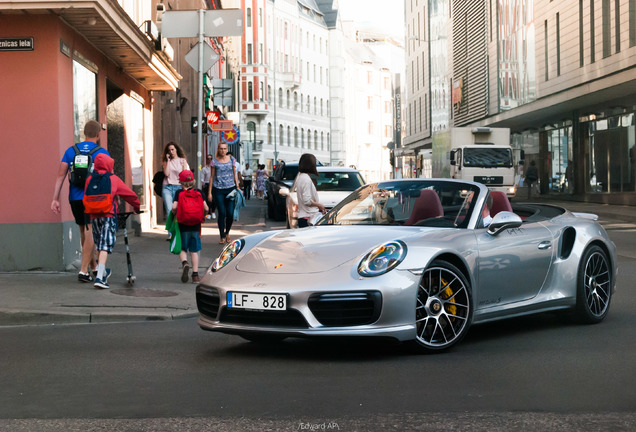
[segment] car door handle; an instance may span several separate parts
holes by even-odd
[[[549,241],[546,241],[539,243],[538,248],[540,250],[546,250],[551,248],[551,242]]]

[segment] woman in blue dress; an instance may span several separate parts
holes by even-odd
[[[234,190],[237,189],[238,181],[234,157],[227,155],[227,143],[218,143],[216,155],[210,165],[210,175],[212,188],[208,193],[208,201],[212,201],[217,210],[217,220],[220,236],[219,244],[228,243],[231,241],[229,233],[233,222],[234,206],[235,201],[227,196]]]

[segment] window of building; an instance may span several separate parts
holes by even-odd
[[[297,148],[299,144],[298,140],[299,138],[298,133],[298,129],[299,128],[295,127],[294,132],[294,147],[296,147]]]
[[[253,63],[252,58],[252,44],[250,43],[251,44],[247,44],[247,64],[251,64]]]
[[[258,63],[265,63],[263,57],[263,45],[261,42],[259,45],[259,58],[257,60]]]
[[[278,142],[279,146],[283,146],[284,139],[283,134],[284,136],[284,128],[282,124],[280,124],[279,127],[279,137]]]
[[[374,133],[374,122],[368,122],[368,133],[369,135],[373,135]]]
[[[287,146],[290,147],[291,147],[291,130],[290,126],[287,126]]]
[[[583,10],[583,0],[579,0],[579,61],[580,67],[584,67],[584,33]]]
[[[556,71],[557,76],[560,76],[560,22],[560,16],[558,12],[556,15],[556,38],[555,42],[556,48],[556,61],[557,73]]]
[[[263,101],[264,89],[264,83],[261,81],[259,84],[259,97],[260,101]]]
[[[318,150],[318,133],[315,129],[314,131],[314,149],[317,150]]]
[[[602,0],[602,40],[603,58],[609,57],[611,54],[611,21],[610,0]]]
[[[298,110],[299,106],[298,97],[298,93],[296,92],[294,92],[294,105],[293,109],[296,111]]]
[[[268,123],[267,127],[267,131],[268,145],[271,145],[273,141],[273,135],[272,137],[273,131],[272,124],[270,123]]]
[[[371,84],[373,79],[373,75],[372,71],[367,71],[367,84]]]
[[[320,114],[321,116],[324,115],[323,106],[323,100],[321,97],[320,102]]]
[[[278,105],[279,107],[283,107],[283,92],[282,88],[279,88],[278,93],[278,99],[279,97]]]
[[[311,131],[309,128],[307,131],[307,149],[311,149],[312,148],[311,137],[312,136]]]
[[[628,20],[629,18],[629,46],[631,47],[636,46],[636,0],[630,0],[629,3]]]
[[[90,64],[90,60],[82,61],[83,57],[76,53],[73,63],[73,98],[74,122],[75,142],[79,142],[83,141],[83,128],[87,121],[92,120],[98,120],[97,111],[97,67]]]
[[[621,29],[620,22],[620,0],[615,0],[615,8],[614,6],[615,12],[615,46],[616,44],[615,51],[617,53],[619,53],[621,48],[620,39],[621,41],[620,27]],[[632,1],[634,3],[636,3],[636,2]]]
[[[250,80],[248,83],[248,101],[251,102],[253,101],[253,84]]]
[[[291,107],[291,101],[290,94],[290,90],[287,90],[286,95],[286,108],[290,109]]]
[[[590,0],[589,5],[590,3],[590,62],[593,63],[595,62],[595,23],[594,4],[594,0]]]
[[[259,27],[262,28],[263,26],[263,15],[262,8],[259,8]]]
[[[301,130],[301,148],[305,148],[305,131],[303,127]]]
[[[324,151],[325,149],[325,148],[324,131],[321,131],[321,150]]]
[[[549,75],[549,63],[548,47],[549,49],[548,42],[548,22],[546,19],[544,22],[544,77],[545,81],[548,81]]]
[[[246,27],[252,27],[252,12],[251,8],[247,8],[246,11]]]
[[[316,114],[318,113],[317,106],[317,97],[314,97],[314,109],[313,113]]]

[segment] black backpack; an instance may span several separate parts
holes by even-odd
[[[70,166],[70,173],[69,180],[71,184],[84,189],[87,178],[93,173],[93,154],[102,148],[98,145],[92,149],[86,154],[82,154],[76,144],[73,147],[75,154]]]

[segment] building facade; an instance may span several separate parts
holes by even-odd
[[[541,194],[585,201],[636,205],[635,151],[636,75],[636,4],[631,0],[552,1],[546,0],[495,0],[487,2],[432,0],[428,2],[406,2],[407,39],[420,39],[418,32],[423,28],[428,39],[421,51],[413,49],[407,50],[407,136],[403,152],[407,157],[423,158],[437,127],[442,126],[437,108],[447,106],[448,126],[486,126],[511,128],[512,145],[525,152],[525,162],[536,161],[539,167]],[[439,27],[439,7],[447,8],[451,33],[446,39],[449,54],[446,81],[451,87],[439,105],[436,93],[441,88],[437,79],[440,64],[433,29]],[[425,59],[423,69],[432,71],[421,93],[414,82],[418,73],[418,56]],[[522,178],[524,165],[519,165],[518,176]],[[429,131],[425,127],[427,117],[433,128]],[[423,95],[423,108],[419,110],[419,101]],[[411,130],[422,135],[409,134]],[[422,127],[417,123],[421,116]]]
[[[175,91],[180,78],[162,47],[156,44],[156,35],[150,22],[154,20],[155,9],[151,2],[143,0],[121,3],[105,0],[97,0],[89,3],[72,0],[65,2],[0,2],[0,89],[4,103],[0,104],[0,149],[12,159],[3,169],[4,188],[0,195],[4,205],[0,220],[0,271],[71,269],[81,256],[80,237],[68,204],[68,182],[64,184],[60,198],[62,213],[58,215],[50,211],[55,180],[62,155],[67,148],[83,139],[82,132],[85,121],[96,120],[104,127],[99,141],[115,160],[115,173],[136,191],[145,211],[151,206],[153,161],[152,91]],[[151,226],[148,212],[137,217],[136,225],[141,228]]]

